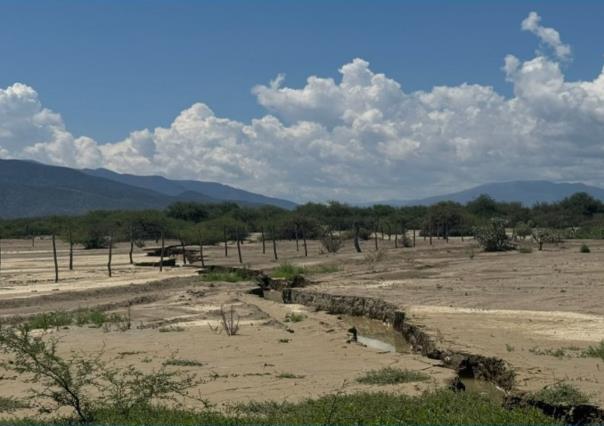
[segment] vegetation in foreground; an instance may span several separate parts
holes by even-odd
[[[589,357],[598,358],[602,359],[604,362],[604,340],[597,345],[595,346],[590,346],[583,352],[583,356]]]

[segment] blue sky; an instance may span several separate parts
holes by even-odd
[[[529,56],[536,49],[531,35],[518,31],[520,19],[533,9],[563,34],[575,51],[575,59],[566,72],[569,79],[592,78],[599,73],[602,63],[604,32],[604,2],[534,1],[282,1],[69,1],[35,2],[3,0],[0,4],[0,88],[20,81],[35,88],[45,106],[61,113],[73,134],[91,136],[101,143],[121,140],[133,129],[168,125],[179,112],[196,101],[205,101],[217,114],[240,120],[261,116],[264,112],[250,91],[254,85],[267,82],[278,73],[285,73],[288,86],[301,87],[310,74],[337,78],[339,66],[356,57],[366,59],[376,69],[401,83],[405,91],[428,90],[435,85],[455,85],[465,82],[492,85],[501,93],[510,94],[511,88],[501,73],[502,57],[511,52],[522,58]]]
[[[216,181],[298,201],[337,199],[356,202],[424,197],[494,181],[533,179],[575,182],[604,186],[604,44],[604,2],[590,1],[241,1],[29,1],[1,0],[0,5],[0,158],[23,158],[80,168],[105,167],[119,172]]]

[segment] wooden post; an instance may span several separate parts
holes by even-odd
[[[303,240],[303,244],[305,257],[307,257],[308,256],[307,243],[305,236],[304,229],[302,226],[301,231],[301,235]]]
[[[72,271],[73,271],[73,239],[71,227],[69,227],[69,232],[68,230],[69,238],[69,270]]]
[[[376,223],[376,225],[374,235],[375,250],[377,251],[379,249],[378,244],[378,227]]]
[[[180,239],[182,252],[183,261],[183,265],[186,265],[186,258],[185,247],[184,240]]]
[[[396,248],[398,248],[398,233],[395,233],[394,246]]]
[[[161,244],[160,263],[159,268],[161,273],[163,270],[163,263],[165,247],[164,236],[163,230],[161,233],[160,239],[161,237]]]
[[[416,245],[416,232],[415,227],[414,225],[413,234],[413,247],[417,246]]]
[[[205,268],[205,263],[203,249],[203,242],[201,232],[199,232],[199,240],[200,254],[201,264],[202,268]]]
[[[298,230],[298,226],[296,223],[295,228],[295,235],[296,247],[296,251],[299,252],[299,245]]]
[[[133,265],[133,259],[134,239],[134,227],[135,226],[131,225],[130,230],[130,244],[129,257],[129,261],[130,265]]]
[[[53,233],[52,238],[53,258],[54,262],[55,278],[54,283],[58,283],[59,278],[58,271],[58,263],[57,259],[56,242],[55,236]]]
[[[447,244],[449,241],[449,234],[448,236],[449,229],[448,224],[449,223],[445,222],[444,227],[444,238]]]
[[[262,254],[264,254],[266,253],[265,238],[264,227],[261,228],[262,247]]]
[[[227,232],[226,225],[223,229],[224,245],[224,253],[225,257],[228,257],[228,247]]]
[[[432,245],[433,232],[433,228],[432,224],[430,224],[429,237],[429,244]]]
[[[108,271],[108,276],[111,277],[112,277],[112,254],[113,238],[111,234],[110,234],[109,238],[109,242],[108,261],[107,265]]]
[[[273,226],[272,231],[272,240],[274,256],[274,260],[278,260],[277,248],[276,241],[275,229]]]
[[[242,258],[241,248],[240,243],[240,239],[239,228],[236,228],[236,232],[237,246],[238,255],[239,263],[241,264],[243,263]]]
[[[354,225],[355,229],[354,242],[354,246],[357,253],[361,253],[362,251],[360,246],[360,242],[359,233],[360,232],[358,223],[355,223]]]

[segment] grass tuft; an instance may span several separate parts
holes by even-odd
[[[378,370],[370,370],[364,375],[356,379],[360,384],[385,385],[424,381],[429,380],[430,377],[424,373],[390,367],[386,367]]]
[[[558,383],[554,385],[546,387],[532,395],[534,399],[554,405],[572,405],[585,404],[589,402],[589,396],[570,384],[562,383]]]
[[[590,346],[586,349],[583,351],[582,355],[586,357],[600,358],[600,359],[604,360],[604,340],[597,345],[595,346]]]

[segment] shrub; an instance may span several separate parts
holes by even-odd
[[[590,249],[588,245],[584,243],[583,243],[580,248],[580,252],[583,253],[590,253]]]
[[[289,280],[304,273],[304,268],[302,267],[293,265],[287,262],[282,263],[271,271],[271,276],[275,278],[281,278]]]
[[[356,381],[363,384],[382,385],[396,384],[421,381],[429,380],[430,377],[424,373],[390,367],[386,367],[378,370],[373,370],[369,371],[364,375],[356,379]]]
[[[574,405],[585,404],[589,402],[589,396],[579,390],[571,384],[562,383],[558,383],[551,386],[547,386],[532,395],[534,399],[554,405]]]
[[[131,366],[123,368],[115,368],[101,360],[101,353],[90,359],[73,353],[69,358],[64,358],[58,354],[56,339],[44,339],[44,336],[32,336],[29,329],[23,325],[17,328],[0,328],[0,350],[13,356],[12,362],[3,362],[2,367],[25,377],[26,381],[37,384],[36,388],[31,390],[30,401],[44,412],[52,412],[63,407],[70,407],[81,422],[91,422],[95,420],[95,411],[101,407],[114,410],[124,418],[128,418],[133,410],[150,406],[153,400],[160,398],[164,400],[173,399],[173,394],[185,395],[187,389],[199,383],[193,376],[161,369],[150,373],[144,373]]]
[[[295,323],[303,321],[307,317],[303,314],[294,312],[293,312],[286,314],[285,321],[286,322],[291,322]]]
[[[474,232],[475,238],[484,249],[485,251],[490,252],[503,251],[513,249],[509,242],[509,239],[506,233],[505,221],[500,219],[492,219],[487,225],[475,228]]]
[[[588,357],[600,358],[604,361],[604,340],[597,345],[595,346],[590,346],[586,349],[583,352],[583,356]]]
[[[210,324],[210,329],[218,334],[224,330],[228,336],[232,336],[237,334],[239,330],[239,315],[235,311],[234,307],[231,305],[230,309],[227,313],[224,309],[224,306],[221,305],[220,311],[221,319],[221,329],[219,326],[213,327]]]
[[[343,245],[343,241],[341,237],[337,236],[332,233],[330,233],[323,236],[320,241],[323,248],[329,253],[336,253],[340,250]]]

